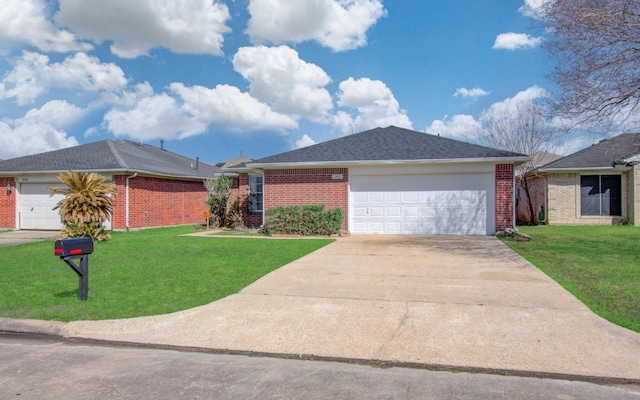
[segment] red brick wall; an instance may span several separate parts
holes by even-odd
[[[496,210],[496,231],[500,231],[507,228],[511,228],[515,226],[514,215],[514,168],[513,164],[498,164],[495,166]]]
[[[340,208],[344,211],[345,219],[342,229],[347,229],[348,221],[348,168],[320,168],[316,169],[264,170],[265,209],[281,206],[323,204],[327,209]],[[333,174],[341,174],[344,178],[335,180],[331,178]]]
[[[146,177],[136,177],[129,180],[129,228],[135,228],[165,226],[200,223],[204,223],[204,213],[207,209],[206,203],[207,191],[202,181],[185,181]],[[112,229],[126,229],[126,176],[114,176],[114,182],[117,187],[118,191],[113,212]]]
[[[16,197],[16,187],[14,178],[0,178],[0,228],[9,228],[14,229],[16,226],[15,213]],[[7,195],[6,188],[9,183],[11,186],[11,193]]]

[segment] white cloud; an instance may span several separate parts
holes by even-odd
[[[80,36],[98,43],[105,41],[113,41],[111,51],[119,57],[130,58],[148,54],[151,48],[163,47],[177,53],[198,53],[218,55],[222,54],[223,35],[231,30],[226,24],[230,16],[226,5],[216,0],[184,0],[180,1],[170,0],[112,0],[100,2],[81,0],[60,0],[60,9],[54,18],[57,23],[67,27]]]
[[[268,105],[262,103],[247,93],[241,92],[238,88],[228,85],[219,85],[212,89],[200,86],[187,87],[180,83],[174,83],[170,85],[172,91],[179,95],[184,103],[182,107],[184,111],[198,120],[213,124],[221,124],[232,129],[243,131],[278,130],[292,129],[297,128],[297,121],[289,116],[277,113],[270,109]]]
[[[512,51],[525,48],[533,48],[539,46],[542,42],[542,38],[538,37],[534,37],[530,35],[518,33],[509,32],[507,33],[503,33],[498,35],[493,46],[493,49],[503,49]]]
[[[76,36],[66,30],[62,30],[46,19],[46,15],[49,11],[50,3],[43,0],[4,0],[0,9],[0,46],[12,46],[18,44],[25,44],[33,46],[42,51],[51,52],[87,51],[93,48],[90,44],[78,42]]]
[[[304,134],[303,137],[295,142],[295,147],[296,149],[310,146],[316,144],[316,141],[306,134]]]
[[[519,8],[519,12],[526,16],[534,18],[541,18],[543,13],[542,7],[551,1],[549,0],[525,0],[524,5]]]
[[[519,92],[514,96],[495,103],[482,113],[481,118],[488,118],[492,116],[508,115],[512,115],[516,112],[519,105],[531,102],[540,99],[548,97],[548,94],[545,89],[539,87],[535,85]]]
[[[233,59],[234,70],[241,74],[250,84],[250,92],[252,96],[271,107],[273,111],[284,114],[309,118],[321,117],[327,114],[333,107],[331,96],[324,87],[331,82],[330,77],[318,66],[301,60],[296,51],[286,46],[273,47],[257,46],[240,48]]]
[[[527,103],[548,97],[548,93],[544,89],[537,86],[533,86],[519,92],[514,96],[492,104],[489,108],[483,110],[478,119],[470,115],[462,114],[455,115],[450,118],[446,117],[442,120],[435,120],[426,129],[426,133],[439,134],[446,137],[469,140],[476,140],[481,132],[483,121],[496,117],[507,115],[514,115],[521,104]]]
[[[472,89],[462,88],[457,89],[455,93],[454,94],[455,97],[470,98],[476,98],[489,95],[490,93],[480,88],[477,87]]]
[[[5,159],[34,154],[79,145],[78,141],[72,136],[68,136],[64,129],[73,125],[85,114],[85,110],[64,101],[56,100],[47,103],[38,109],[33,109],[27,112],[24,117],[15,120],[7,118],[0,120],[0,159]]]
[[[401,110],[398,102],[391,91],[384,82],[367,78],[355,80],[351,77],[339,84],[338,106],[356,109],[357,113],[355,117],[344,111],[340,111],[333,117],[333,125],[344,134],[352,133],[378,127],[384,127],[392,125],[411,129],[412,125],[405,110]]]
[[[431,125],[426,128],[426,132],[432,134],[438,134],[445,137],[451,138],[468,140],[477,138],[479,132],[482,124],[473,117],[474,116],[463,114],[458,114],[449,119],[446,115],[443,120],[434,120]]]
[[[19,105],[32,103],[42,94],[47,92],[51,88],[78,89],[91,92],[120,92],[127,86],[127,80],[124,76],[124,72],[116,65],[111,63],[100,63],[96,57],[89,56],[84,53],[78,53],[68,57],[60,63],[49,63],[49,57],[38,53],[24,51],[21,58],[16,62],[13,70],[6,74],[0,83],[0,100],[14,98]]]
[[[343,51],[360,47],[366,44],[366,32],[372,26],[386,13],[380,0],[317,0],[297,1],[251,0],[248,9],[251,16],[248,25],[247,31],[253,43],[269,42],[275,44],[291,42],[295,43],[312,40],[335,51]]]
[[[175,99],[164,93],[141,99],[133,109],[124,111],[113,109],[106,113],[104,121],[108,130],[117,136],[126,136],[141,140],[166,139],[180,139],[202,133],[206,130],[207,124],[189,116],[182,112]]]

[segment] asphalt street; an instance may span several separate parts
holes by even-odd
[[[442,372],[404,368],[385,368],[333,362],[174,351],[148,348],[112,347],[66,342],[53,339],[0,335],[0,399],[136,399],[143,398],[166,399],[182,398],[197,399],[485,399],[607,399],[640,400],[640,387],[632,385],[620,386],[607,386],[591,383],[560,380],[464,373]]]

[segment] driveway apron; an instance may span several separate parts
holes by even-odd
[[[172,314],[120,320],[70,322],[63,327],[65,337],[226,350],[394,362],[486,370],[512,371],[640,380],[640,334],[617,326],[595,315],[567,291],[494,237],[358,235],[344,238],[275,271],[236,294],[204,306]]]

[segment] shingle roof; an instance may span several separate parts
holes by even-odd
[[[468,159],[526,157],[525,155],[477,145],[397,127],[390,126],[386,128],[377,128],[291,151],[253,161],[247,165],[262,164],[330,162],[373,161],[447,160],[452,159]]]
[[[146,173],[157,175],[187,178],[207,178],[223,172],[220,168],[150,145],[137,143],[126,140],[104,140],[63,149],[38,154],[0,161],[0,174],[6,176],[13,173],[53,172],[63,172],[68,170],[81,171],[122,171]],[[194,169],[197,163],[198,169]]]
[[[540,170],[559,169],[603,168],[610,168],[614,166],[615,161],[625,159],[640,153],[640,134],[622,134],[600,142],[587,148],[543,166]]]

